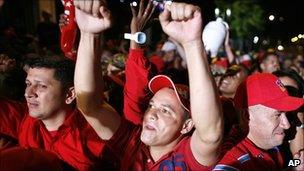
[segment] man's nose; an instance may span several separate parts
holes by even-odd
[[[286,130],[290,128],[290,124],[286,116],[286,113],[282,113],[284,114],[281,114],[281,124],[280,122],[281,127],[285,129]]]
[[[36,95],[36,91],[35,87],[31,86],[30,86],[26,88],[25,91],[25,97],[28,98],[35,97]]]

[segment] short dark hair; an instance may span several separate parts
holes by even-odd
[[[74,78],[75,64],[72,60],[64,58],[58,57],[41,57],[37,58],[32,58],[26,61],[25,64],[26,65],[31,68],[44,68],[53,69],[55,70],[54,74],[54,78],[62,83],[61,84],[61,85],[64,90],[65,90],[74,85]]]
[[[262,62],[264,62],[264,61],[269,59],[270,56],[276,56],[278,59],[278,55],[276,53],[272,52],[268,52],[268,54],[267,52],[263,58]]]

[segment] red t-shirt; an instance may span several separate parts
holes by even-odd
[[[0,100],[0,133],[16,138],[19,142],[20,146],[25,147],[32,147],[44,149],[53,152],[61,159],[78,170],[84,170],[111,167],[111,162],[117,160],[110,158],[113,156],[109,150],[105,148],[105,143],[100,138],[78,110],[68,112],[67,116],[63,125],[61,125],[54,135],[48,131],[40,120],[30,117],[27,109],[25,105],[5,100]],[[107,158],[107,162],[103,160]]]
[[[157,161],[153,161],[149,151],[149,148],[143,144],[140,140],[141,128],[140,126],[136,126],[128,121],[123,118],[120,127],[113,136],[107,143],[113,150],[115,154],[121,154],[121,170],[184,170],[199,170],[201,171],[206,170],[210,170],[213,168],[204,166],[197,162],[192,153],[190,147],[190,135],[184,138],[176,145],[172,151],[163,156]]]
[[[282,170],[283,166],[283,161],[278,148],[277,147],[269,150],[265,150],[261,149],[256,146],[247,138],[245,138],[239,143],[230,150],[229,150],[215,167],[213,170],[234,171],[242,170],[251,171],[275,171]]]

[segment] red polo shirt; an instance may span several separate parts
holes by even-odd
[[[121,154],[121,170],[184,170],[198,170],[202,171],[207,170],[211,170],[213,167],[207,167],[202,165],[196,161],[190,148],[190,135],[184,138],[176,145],[172,151],[161,157],[158,161],[154,161],[150,154],[148,147],[143,144],[140,140],[141,126],[136,126],[123,118],[120,127],[113,136],[107,143],[113,150],[115,154]]]
[[[32,147],[44,149],[53,152],[61,159],[78,170],[86,170],[94,168],[98,168],[110,167],[109,163],[116,160],[110,158],[114,155],[108,155],[101,152],[103,151],[111,153],[110,151],[105,149],[104,142],[98,136],[82,115],[78,110],[68,112],[67,116],[63,125],[61,125],[57,131],[48,132],[41,120],[30,117],[27,109],[24,105],[8,101],[0,100],[0,133],[8,135],[19,140],[20,147]],[[107,159],[107,165],[102,165],[104,164],[102,159]]]
[[[213,170],[236,171],[240,170],[253,171],[275,171],[282,170],[283,166],[283,161],[278,148],[277,147],[269,150],[265,150],[261,149],[256,146],[247,138],[245,138],[239,143],[224,155],[224,156],[220,161],[215,167]]]

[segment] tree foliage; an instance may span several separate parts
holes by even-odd
[[[221,12],[220,16],[224,18],[229,23],[231,31],[232,31],[232,37],[236,37],[242,39],[244,39],[252,37],[252,35],[262,31],[264,27],[265,22],[263,18],[263,11],[261,7],[253,1],[245,0],[234,0],[232,3],[230,0],[230,3],[224,0],[215,0],[215,2],[217,6],[220,10]],[[227,9],[230,8],[232,12],[231,17],[232,18],[227,18],[227,16],[225,16],[225,10]]]

